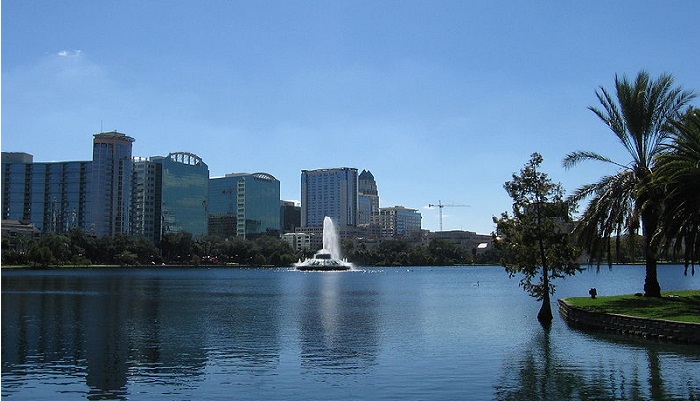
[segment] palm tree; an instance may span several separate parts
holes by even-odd
[[[646,270],[644,288],[645,296],[660,297],[660,287],[657,277],[657,259],[658,243],[654,235],[658,228],[662,203],[662,191],[658,186],[650,184],[656,161],[668,136],[670,121],[678,119],[681,111],[696,95],[692,92],[683,90],[679,87],[674,88],[672,75],[664,74],[652,81],[647,72],[641,70],[633,82],[624,77],[615,76],[615,98],[602,86],[595,92],[602,108],[589,107],[611,130],[631,157],[631,161],[623,164],[595,152],[579,151],[568,154],[563,161],[565,167],[569,168],[585,160],[594,160],[614,165],[619,169],[615,174],[602,177],[598,182],[580,187],[569,197],[575,202],[591,198],[575,230],[582,245],[599,258],[604,246],[610,248],[610,239],[614,234],[618,240],[622,234],[633,234],[639,227],[640,223],[645,242],[644,247]]]
[[[655,173],[655,181],[664,186],[665,191],[664,206],[661,217],[660,235],[677,251],[683,250],[687,275],[688,264],[696,262],[700,257],[700,110],[691,110],[678,122],[674,121],[673,125],[675,129],[671,137],[671,142],[664,147],[665,151],[658,158],[658,167]]]

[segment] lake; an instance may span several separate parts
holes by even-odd
[[[163,268],[141,269],[2,270],[2,397],[11,400],[540,400],[700,400],[700,347],[578,331],[568,327],[557,313],[551,329],[544,330],[535,319],[540,305],[526,294],[501,266],[421,267],[361,268],[348,272],[300,272],[286,268]],[[641,292],[645,272],[643,266],[607,266],[555,281],[554,312],[557,298],[587,295],[590,288],[596,286],[599,296]],[[700,289],[700,275],[684,277],[682,266],[659,266],[661,290]]]

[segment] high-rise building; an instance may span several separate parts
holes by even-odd
[[[162,177],[162,164],[143,158],[134,158],[134,177],[132,193],[131,222],[131,234],[137,236],[141,236],[151,239],[155,244],[160,241],[162,234],[162,196],[163,192]]]
[[[90,179],[91,161],[34,163],[32,155],[25,153],[10,153],[2,152],[2,219],[22,221],[33,224],[36,228],[44,232],[64,232],[77,228],[87,230],[87,211],[90,198],[88,194]]]
[[[207,236],[207,204],[209,173],[207,165],[197,155],[182,152],[172,153],[165,157],[159,156],[150,159],[132,158],[133,137],[115,131],[94,134],[93,161],[34,163],[32,154],[2,152],[2,218],[30,223],[43,232],[63,232],[76,228],[83,229],[87,234],[99,237],[126,234],[144,236],[158,243],[163,233],[185,231],[195,236]],[[278,198],[273,209],[279,220]]]
[[[209,179],[208,202],[208,234],[214,236],[221,238],[228,238],[237,236],[237,213],[238,209],[237,194],[237,181],[230,177],[215,177]]]
[[[358,216],[358,174],[356,168],[339,168],[312,170],[302,170],[301,181],[301,223],[303,227],[322,227],[325,216],[331,217],[337,227],[357,226]]]
[[[358,180],[358,225],[365,226],[370,224],[373,215],[378,212],[380,206],[377,186],[374,175],[368,170],[363,170],[360,174]]]
[[[157,243],[166,232],[187,232],[198,238],[208,234],[207,218],[209,174],[208,166],[195,154],[184,152],[175,152],[165,156],[154,156],[148,159],[142,158],[133,158],[134,176],[132,190],[133,195],[131,224],[132,234],[147,237]]]
[[[3,154],[3,218],[24,220],[32,223],[43,232],[62,232],[75,228],[79,228],[94,236],[107,236],[129,232],[129,226],[131,199],[132,169],[131,151],[134,139],[122,133],[114,131],[95,134],[93,142],[93,161],[34,163],[31,155],[24,153],[13,153]]]
[[[373,217],[373,223],[379,227],[380,236],[386,238],[405,238],[419,235],[421,230],[421,216],[416,209],[411,209],[400,206],[379,208],[379,211]]]
[[[90,205],[88,217],[89,225],[87,232],[99,236],[109,236],[129,232],[133,165],[132,158],[132,144],[135,139],[117,131],[94,134],[93,149],[93,157],[91,173]]]
[[[2,152],[2,163],[33,163],[33,155],[23,152]]]
[[[225,238],[235,236],[246,238],[262,235],[276,235],[280,233],[280,182],[273,176],[266,173],[238,173],[210,179],[209,184],[209,202],[208,206],[209,234]]]
[[[282,233],[291,233],[295,232],[296,228],[301,226],[301,209],[299,201],[290,201],[284,200],[280,202],[280,215],[281,227]]]
[[[207,222],[207,203],[209,179],[209,168],[198,155],[185,152],[174,152],[165,157],[159,156],[150,157],[150,161],[161,165],[160,169],[161,181],[161,197],[160,208],[161,230],[163,234],[169,232],[187,232],[196,237],[208,235]],[[158,211],[154,208],[154,213]]]

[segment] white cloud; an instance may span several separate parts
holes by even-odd
[[[62,50],[58,52],[57,55],[61,57],[79,57],[82,53],[82,51],[80,50]]]

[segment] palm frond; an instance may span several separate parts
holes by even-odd
[[[614,94],[602,87],[595,91],[599,105],[588,108],[607,125],[627,151],[631,159],[628,164],[619,163],[597,153],[589,151],[578,151],[570,153],[563,159],[564,168],[570,168],[585,160],[591,160],[614,164],[622,169],[616,174],[604,177],[596,183],[584,185],[576,190],[569,198],[573,201],[589,200],[575,231],[581,242],[593,255],[601,255],[610,244],[610,236],[635,232],[640,226],[645,230],[655,230],[656,224],[642,224],[646,222],[655,221],[661,211],[662,193],[664,188],[653,178],[658,165],[664,165],[662,172],[677,185],[673,192],[666,186],[666,198],[674,199],[690,189],[686,188],[692,163],[679,167],[680,160],[667,161],[665,154],[675,154],[686,145],[675,140],[669,145],[674,127],[671,123],[696,95],[692,92],[673,86],[672,75],[663,74],[653,81],[647,71],[640,71],[633,81],[624,76],[615,76]],[[685,203],[680,202],[676,205],[666,207],[669,219],[681,212],[679,208],[686,208]],[[688,239],[693,231],[689,225],[674,224],[674,230],[684,230]],[[646,237],[646,247],[651,250],[647,255],[653,255],[656,244]],[[694,167],[700,171],[700,161]],[[655,233],[645,233],[650,237]],[[697,177],[693,182],[700,182]]]
[[[672,137],[672,142],[664,147],[664,151],[657,159],[658,167],[655,172],[655,181],[664,187],[664,208],[661,214],[661,229],[657,236],[678,253],[683,246],[686,262],[696,260],[700,255],[696,250],[700,248],[700,235],[699,231],[700,223],[700,110],[691,110],[679,121],[675,121],[671,124],[674,129]]]
[[[619,167],[624,168],[628,167],[615,162],[611,159],[607,157],[594,152],[588,151],[576,151],[570,153],[566,155],[563,161],[563,166],[568,169],[574,166],[583,161],[589,160],[596,161],[613,164]]]

